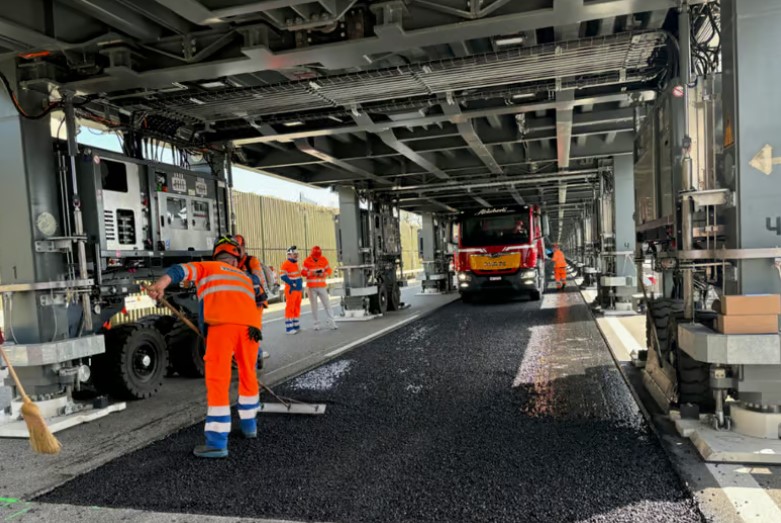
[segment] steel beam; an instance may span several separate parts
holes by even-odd
[[[278,134],[273,136],[262,136],[233,140],[233,144],[238,146],[256,143],[283,142],[291,142],[297,139],[350,133],[369,132],[377,134],[390,129],[431,125],[447,122],[457,123],[476,118],[483,118],[491,116],[510,115],[540,111],[555,110],[561,108],[570,108],[586,104],[595,104],[627,101],[646,102],[655,100],[657,94],[651,90],[640,90],[606,95],[600,95],[576,99],[570,102],[556,101],[550,101],[514,106],[506,106],[466,111],[458,115],[435,115],[368,124],[317,129]]]
[[[561,104],[556,111],[556,126],[557,156],[559,167],[563,169],[569,168],[572,136],[574,97],[574,91],[569,90],[565,91],[560,91],[556,94],[556,98]]]
[[[74,83],[71,87],[91,92],[106,92],[145,87],[150,88],[169,85],[173,82],[192,81],[270,70],[286,69],[318,63],[329,69],[340,69],[365,65],[367,55],[390,53],[500,35],[534,31],[539,28],[576,24],[586,21],[633,14],[639,11],[659,11],[677,7],[679,0],[611,0],[586,3],[582,1],[556,0],[553,7],[484,18],[477,20],[406,31],[402,24],[395,19],[375,27],[375,36],[335,43],[274,52],[265,45],[252,45],[243,49],[244,56],[190,66],[183,66],[152,70],[129,76],[102,75]],[[256,12],[269,4],[265,2],[257,2],[220,10],[211,11],[195,0],[156,0],[161,4],[198,25],[220,23],[222,17],[247,11]],[[523,3],[514,1],[511,5]]]
[[[126,34],[141,40],[155,40],[162,35],[159,27],[149,23],[147,19],[113,0],[63,0],[68,4],[85,13]]]
[[[316,148],[307,140],[295,140],[295,145],[300,151],[320,159],[341,169],[358,175],[363,178],[385,185],[393,184],[390,180],[377,176],[353,165],[349,163],[336,158]]]
[[[491,152],[485,145],[479,136],[474,127],[471,120],[461,121],[456,124],[459,131],[464,140],[477,157],[484,163],[493,174],[503,174],[503,170],[496,161]],[[458,103],[450,99],[441,105],[444,113],[454,117],[460,117],[462,113]]]
[[[195,26],[183,18],[167,9],[159,4],[154,0],[118,0],[116,1],[160,25],[167,28],[180,35],[189,33],[195,30]]]

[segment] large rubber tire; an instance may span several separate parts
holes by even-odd
[[[373,314],[385,314],[388,309],[388,290],[384,283],[378,284],[378,290],[377,294],[370,296],[370,312]]]
[[[709,384],[709,364],[695,360],[677,346],[677,325],[679,320],[683,318],[683,301],[665,298],[651,301],[649,305],[654,327],[662,350],[662,361],[667,365],[671,360],[674,366],[677,383],[678,404],[694,404],[699,406],[702,412],[712,411],[714,406],[714,400]],[[646,324],[649,350],[653,350],[651,339],[651,321],[647,315]]]
[[[163,335],[148,323],[136,323],[117,327],[105,333],[106,353],[92,358],[92,368],[95,384],[98,390],[121,399],[144,399],[153,396],[160,390],[168,363],[168,353]]]
[[[388,298],[388,304],[387,309],[390,311],[398,311],[401,307],[401,290],[397,281],[392,286]]]
[[[203,360],[205,353],[205,343],[203,339],[194,332],[180,320],[177,320],[173,327],[166,338],[167,343],[170,366],[173,371],[183,377],[192,378],[202,378],[205,374],[205,363]]]

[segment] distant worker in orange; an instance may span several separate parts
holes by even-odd
[[[241,257],[239,261],[238,268],[247,273],[258,277],[263,292],[268,296],[270,287],[266,275],[264,268],[258,258],[247,254],[246,249],[246,241],[242,235],[234,235],[233,238],[240,247]],[[262,360],[269,357],[268,352],[259,349],[257,368],[262,368]],[[268,308],[268,302],[267,300],[259,304],[258,310],[261,324],[260,328],[262,329],[262,321],[264,309]]]
[[[307,285],[311,309],[314,322],[314,330],[320,330],[320,324],[318,319],[317,300],[321,301],[328,320],[328,327],[332,329],[338,328],[333,316],[330,305],[330,300],[327,291],[327,279],[333,272],[328,260],[322,254],[322,249],[318,246],[314,246],[309,257],[304,260],[302,274],[307,280]]]
[[[228,456],[228,436],[231,430],[230,389],[233,356],[238,364],[239,380],[238,412],[242,434],[247,438],[257,438],[257,425],[256,418],[259,407],[259,389],[256,372],[258,344],[262,337],[258,305],[268,299],[261,290],[258,278],[242,272],[238,267],[242,250],[232,237],[226,236],[217,241],[212,256],[214,261],[196,262],[174,265],[147,290],[147,295],[156,300],[163,296],[166,288],[170,285],[187,281],[196,283],[199,303],[199,325],[206,339],[205,374],[208,406],[205,427],[206,444],[195,447],[194,454],[202,458],[223,458]]]
[[[303,291],[303,281],[298,262],[299,254],[296,246],[291,246],[287,251],[287,258],[280,267],[280,279],[286,284],[285,291],[286,306],[285,313],[286,334],[297,334],[300,330],[300,313]]]
[[[566,287],[567,271],[567,263],[564,254],[560,249],[558,244],[553,244],[553,250],[552,259],[554,266],[554,275],[557,286],[557,289],[562,289]]]

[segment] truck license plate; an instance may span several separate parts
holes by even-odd
[[[494,277],[490,277],[490,281],[501,281],[502,279],[502,277],[500,276],[492,276]]]

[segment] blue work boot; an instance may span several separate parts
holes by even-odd
[[[240,424],[242,433],[245,439],[253,439],[257,438],[257,422],[255,418],[250,419],[246,419],[240,420]]]
[[[208,445],[199,445],[194,448],[193,453],[196,457],[203,458],[226,458],[228,455],[228,448],[220,448],[212,447]]]

